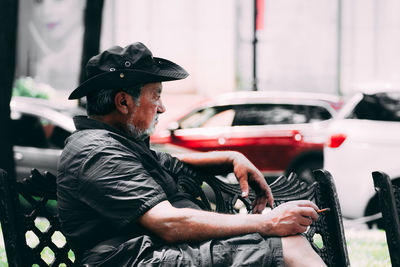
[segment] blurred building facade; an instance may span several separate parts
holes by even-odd
[[[259,11],[263,18],[257,34],[257,84],[259,90],[306,91],[348,95],[362,87],[382,86],[389,87],[398,87],[400,80],[400,52],[397,48],[400,43],[400,17],[396,14],[400,7],[399,0],[306,0],[258,0],[262,7]],[[117,0],[105,0],[102,29],[101,50],[117,44],[122,46],[137,41],[145,43],[155,55],[171,59],[186,68],[190,74],[189,79],[165,84],[166,91],[172,93],[193,94],[205,97],[234,90],[252,90],[253,59],[252,55],[254,2],[250,0]],[[42,19],[55,14],[60,18],[70,17],[71,12],[51,12],[51,8],[66,11],[65,3],[69,3],[68,8],[77,9],[75,14],[82,14],[81,0],[37,1],[37,6],[21,0],[20,15],[20,25],[26,25],[19,30],[18,77],[30,76],[50,85],[60,92],[70,92],[77,83],[77,77],[67,77],[66,82],[56,78],[58,69],[64,78],[68,75],[76,75],[78,68],[82,30],[78,23],[69,24],[72,28],[63,27],[70,33],[71,39],[57,41],[73,47],[52,47],[40,30],[40,24],[35,22],[35,13],[44,27],[42,31],[53,32],[53,39],[66,35],[56,35],[54,29],[60,28],[55,18],[49,21]],[[41,53],[46,52],[48,65],[32,48],[36,43]],[[44,3],[53,3],[50,9],[46,11]],[[75,21],[83,19],[81,15],[75,17]],[[34,60],[39,62],[35,68],[33,64]],[[26,32],[32,35],[28,41]]]
[[[143,42],[151,49],[154,55],[167,58],[183,66],[190,74],[189,78],[175,83],[168,83],[164,85],[169,92],[198,93],[209,95],[221,92],[232,91],[235,87],[235,28],[235,1],[229,0],[221,0],[217,1],[207,0],[198,1],[192,0],[155,1],[151,0],[123,0],[121,1],[106,1],[103,19],[103,31],[101,47],[105,48],[113,44],[125,45],[137,41]]]
[[[400,80],[400,53],[398,49],[400,40],[400,18],[397,13],[400,8],[400,2],[396,0],[354,0],[350,1],[336,0],[263,0],[263,25],[257,32],[257,82],[259,90],[285,90],[322,92],[347,95],[364,87],[381,86],[398,87]],[[171,0],[167,1],[149,0],[122,0],[106,2],[106,7],[104,36],[113,36],[103,40],[104,45],[112,43],[127,43],[139,40],[149,44],[155,53],[172,58],[186,67],[191,74],[190,78],[181,83],[172,85],[179,91],[194,92],[206,95],[212,95],[218,92],[237,90],[250,90],[252,82],[253,0],[201,0]]]

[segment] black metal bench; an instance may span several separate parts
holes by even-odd
[[[34,169],[31,176],[18,183],[8,177],[4,171],[0,171],[0,210],[1,222],[9,266],[71,266],[77,261],[74,254],[62,236],[56,208],[56,180],[53,174],[48,173],[42,174]],[[328,265],[337,267],[350,266],[349,262],[340,209],[336,192],[331,175],[327,171],[319,170],[314,173],[317,182],[311,185],[297,179],[295,175],[282,176],[273,182],[270,186],[273,192],[277,205],[291,200],[308,199],[314,201],[322,208],[330,208],[330,212],[321,214],[319,220],[310,227],[306,235],[313,247]],[[250,209],[250,201],[255,195],[250,193],[250,200],[242,198],[239,186],[235,184],[228,184],[210,175],[193,175],[193,170],[188,169],[179,181],[181,189],[194,194],[206,209],[229,213],[239,212],[235,206],[238,199],[242,201],[246,207]],[[209,200],[209,196],[203,192],[204,183],[208,184],[214,193],[215,203]],[[28,240],[33,238],[38,240],[35,245]],[[45,258],[44,253],[50,254]]]
[[[400,187],[393,184],[390,178],[385,172],[376,171],[372,173],[375,189],[378,196],[380,210],[382,214],[383,222],[383,227],[385,231],[386,235],[387,242],[392,265],[396,267],[400,267],[400,198]]]
[[[35,263],[39,266],[72,266],[75,258],[73,253],[61,232],[57,213],[56,192],[56,181],[54,176],[49,173],[43,175],[35,169],[32,172],[31,176],[18,183],[8,177],[5,172],[0,169],[0,216],[7,258],[9,266],[34,266]]]

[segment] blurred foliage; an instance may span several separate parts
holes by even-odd
[[[12,96],[16,96],[31,97],[36,98],[49,99],[52,94],[53,93],[51,92],[55,90],[50,86],[46,84],[36,82],[33,78],[29,77],[23,77],[16,80],[13,89]]]

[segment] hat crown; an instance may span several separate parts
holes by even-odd
[[[107,72],[118,70],[130,69],[143,70],[150,70],[156,66],[153,56],[150,50],[142,43],[137,42],[123,48],[119,46],[114,46],[107,50],[91,58],[86,65],[86,69],[87,79],[102,73]]]
[[[178,80],[186,78],[189,74],[182,67],[171,61],[157,57],[153,57],[152,53],[144,44],[137,42],[123,48],[119,46],[115,46],[91,58],[86,65],[86,72],[87,76],[85,81],[83,82],[70,94],[69,99],[77,99],[102,89],[119,89],[131,87],[140,84]]]

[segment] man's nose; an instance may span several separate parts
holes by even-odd
[[[163,113],[167,110],[166,109],[161,100],[160,99],[158,106],[157,112],[159,113]]]

